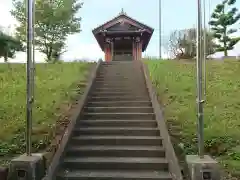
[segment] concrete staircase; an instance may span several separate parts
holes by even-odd
[[[74,127],[56,173],[56,180],[154,180],[172,180],[173,177],[169,169],[169,161],[166,157],[166,150],[163,145],[155,114],[152,105],[147,88],[143,72],[139,64],[135,62],[112,62],[108,63],[102,63],[99,68],[86,103],[82,112]]]

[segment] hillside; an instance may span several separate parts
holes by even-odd
[[[46,148],[52,140],[56,130],[56,122],[69,109],[72,101],[77,94],[82,93],[86,83],[85,81],[90,68],[92,64],[88,63],[64,63],[60,64],[36,64],[36,74],[35,105],[33,115],[33,147],[34,152],[42,150]],[[24,136],[25,128],[26,106],[26,78],[25,74],[26,70],[24,64],[11,64],[10,67],[5,64],[0,64],[0,121],[1,125],[0,130],[0,164],[5,164],[10,159],[17,154],[23,153],[25,150],[25,143]]]
[[[209,61],[207,65],[207,102],[205,105],[204,115],[205,127],[205,147],[207,152],[218,159],[227,170],[234,174],[240,174],[240,110],[240,95],[239,91],[240,87],[240,63],[236,61],[224,61],[226,62]],[[146,62],[149,68],[153,82],[157,89],[160,101],[164,108],[164,115],[170,127],[178,127],[179,130],[171,129],[173,135],[177,135],[177,144],[183,146],[183,150],[187,154],[197,151],[196,126],[197,119],[196,116],[196,69],[194,63],[183,61],[158,61],[152,60]]]
[[[227,61],[223,62],[213,61],[209,61],[207,65],[207,102],[205,106],[205,143],[206,152],[217,158],[225,168],[233,174],[238,174],[240,171],[240,110],[240,99],[239,94],[240,82],[239,78],[240,74],[240,63],[236,61]],[[185,61],[158,61],[152,60],[146,62],[149,68],[153,82],[157,89],[159,95],[159,99],[164,108],[164,115],[170,127],[179,127],[170,129],[171,133],[174,137],[176,145],[182,148],[185,154],[196,153],[197,149],[196,128],[196,69],[194,63]],[[56,131],[57,120],[67,112],[71,103],[79,93],[81,94],[86,84],[86,78],[92,64],[88,63],[64,63],[62,64],[38,64],[36,70],[36,99],[34,111],[33,126],[33,141],[34,151],[39,151],[45,149],[51,141]],[[24,136],[25,116],[25,91],[26,87],[25,70],[25,65],[19,64],[11,64],[10,67],[5,64],[0,64],[0,120],[1,124],[0,133],[0,164],[4,164],[15,155],[24,152],[25,148]]]

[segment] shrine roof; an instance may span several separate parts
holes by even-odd
[[[154,29],[147,25],[134,19],[126,14],[122,8],[122,12],[119,13],[119,15],[99,26],[92,31],[96,39],[102,50],[104,50],[104,43],[106,36],[115,37],[121,36],[125,36],[129,35],[134,37],[141,36],[143,47],[142,51],[143,50],[144,52],[147,47],[149,42],[154,31]]]
[[[136,20],[129,16],[122,10],[123,11],[119,13],[119,15],[110,20],[99,26],[94,29],[93,30],[93,34],[96,34],[102,31],[107,30],[113,26],[114,26],[119,23],[124,22],[125,22],[139,29],[145,29],[149,34],[153,33],[154,29],[151,27],[143,23]]]

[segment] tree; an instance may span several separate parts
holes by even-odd
[[[237,8],[233,7],[234,8],[231,8],[230,7],[234,5],[236,2],[236,0],[225,0],[221,2],[223,3],[217,5],[211,17],[212,19],[209,23],[212,27],[214,37],[218,39],[220,43],[217,48],[217,51],[222,51],[224,52],[224,56],[228,56],[228,50],[232,50],[236,44],[237,44],[240,39],[239,37],[230,37],[230,35],[238,31],[236,30],[238,29],[233,29],[232,26],[238,22],[240,18],[240,13],[239,13]],[[230,8],[228,11],[227,8],[229,9]]]
[[[36,0],[35,13],[35,39],[36,49],[45,54],[47,58],[47,62],[53,61],[53,59],[60,56],[64,51],[65,43],[67,36],[71,34],[80,32],[80,24],[81,18],[77,15],[79,11],[83,4],[77,0],[56,0],[52,1],[46,0]],[[26,0],[13,0],[14,9],[11,12],[14,17],[18,20],[20,24],[17,28],[17,37],[22,41],[26,43],[26,22],[27,20],[25,15],[26,7]]]
[[[170,34],[169,43],[168,45],[171,53],[175,58],[182,59],[180,58],[190,59],[194,58],[196,55],[196,46],[197,44],[196,39],[197,35],[196,30],[195,28],[191,28],[189,29],[177,30],[173,32]],[[206,55],[209,55],[214,53],[216,48],[216,45],[213,40],[215,40],[214,39],[211,32],[207,31],[206,32]]]
[[[16,51],[23,51],[23,47],[21,42],[18,40],[10,36],[5,34],[2,32],[0,32],[0,57],[4,57],[4,62],[6,63],[8,62],[8,58],[14,58]]]
[[[180,44],[181,35],[181,31],[177,30],[173,31],[170,35],[169,39],[169,43],[167,49],[169,49],[169,51],[172,57],[174,57],[174,58],[178,56],[179,53],[183,54],[184,53],[182,49],[181,49],[179,44]]]

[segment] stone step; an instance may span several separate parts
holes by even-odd
[[[121,65],[110,65],[106,66],[108,65],[103,65],[99,68],[100,70],[105,69],[114,69],[121,70],[130,69],[143,70],[138,66],[137,66],[134,64],[123,64]]]
[[[98,84],[113,85],[119,84],[122,85],[127,85],[133,83],[136,85],[145,85],[145,82],[144,81],[135,79],[136,80],[119,80],[113,79],[111,80],[98,80],[94,82],[94,84]]]
[[[121,62],[118,63],[116,60],[113,64],[113,60],[112,62],[108,62],[111,64],[101,64],[101,68],[105,68],[116,67],[125,67],[123,66],[130,67],[139,67],[139,64],[131,62],[127,63],[129,62],[123,62],[119,63]]]
[[[139,66],[136,66],[136,64],[128,64],[124,63],[126,64],[113,64],[103,65],[102,64],[101,69],[108,69],[115,68],[119,69],[126,68],[132,68],[139,69]]]
[[[79,136],[80,135],[112,135],[116,136],[120,135],[129,136],[160,136],[160,132],[159,132],[158,128],[136,128],[130,127],[132,128],[121,127],[123,128],[118,127],[112,128],[114,127],[82,127],[78,128],[75,128],[73,132],[73,135]]]
[[[113,67],[101,67],[98,72],[105,71],[113,71],[117,72],[132,71],[141,72],[142,70],[140,68],[132,66],[125,66],[119,67],[115,67],[111,66]]]
[[[149,119],[154,120],[155,118],[155,114],[153,113],[84,113],[80,116],[84,119],[93,120],[110,120],[119,119],[136,120],[140,120]]]
[[[128,79],[132,80],[137,79],[145,81],[143,77],[144,76],[140,76],[137,74],[138,75],[133,74],[129,76],[130,75],[122,74],[116,74],[118,75],[114,74],[110,74],[112,75],[110,77],[109,75],[105,73],[101,73],[97,75],[96,78],[97,79],[117,79],[115,80],[120,79]]]
[[[109,91],[111,92],[102,92],[95,91],[91,92],[90,96],[104,96],[102,97],[106,96],[104,97],[109,96],[137,96],[135,97],[144,96],[149,96],[147,92],[137,92],[139,91],[133,92],[117,92],[111,91],[113,92]]]
[[[136,82],[132,81],[126,82],[121,82],[115,81],[117,82],[96,82],[94,83],[94,87],[102,86],[106,87],[104,86],[109,87],[118,87],[129,88],[133,88],[134,90],[134,87],[136,92],[137,90],[136,88],[140,89],[145,88],[145,83],[141,82]]]
[[[142,74],[141,73],[135,72],[123,72],[119,73],[113,72],[100,72],[100,73],[96,75],[96,77],[101,78],[117,78],[115,79],[120,78],[127,78],[131,77],[133,79],[141,79],[144,77],[140,75]]]
[[[122,60],[124,61],[113,61],[107,62],[105,61],[100,64],[103,65],[110,65],[114,64],[118,65],[125,64],[136,64],[136,66],[138,62],[134,61],[126,61]]]
[[[118,68],[120,67],[101,67],[98,72],[104,72],[108,71],[119,72],[126,72],[124,71],[129,72],[130,71],[141,72],[142,70],[136,67],[135,67],[121,66],[123,67]]]
[[[128,68],[132,68],[141,69],[140,66],[142,65],[131,63],[133,64],[129,64],[125,63],[126,64],[115,64],[107,65],[103,65],[99,68],[104,69],[105,68],[106,69],[111,68],[115,68],[115,67],[119,69],[123,69],[124,67]]]
[[[89,98],[88,96],[88,101],[95,102],[114,101],[114,102],[123,101],[150,101],[150,97],[146,96],[133,96],[135,97],[131,96],[104,96],[106,97],[102,96],[90,96]]]
[[[123,92],[129,91],[136,92],[146,92],[147,90],[147,88],[138,86],[134,86],[133,84],[128,86],[124,85],[120,86],[122,85],[107,85],[107,86],[103,84],[97,84],[99,85],[94,84],[92,87],[94,88],[91,90],[100,89],[109,89],[109,90],[114,92],[114,90],[122,89]]]
[[[144,80],[143,77],[142,75],[141,77],[141,73],[135,72],[118,72],[120,73],[114,72],[99,72],[96,77],[99,78],[105,78],[103,79],[108,78],[114,79],[121,78],[126,78],[130,79],[128,78],[135,79]]]
[[[131,107],[129,106],[137,107],[135,106],[142,107],[151,107],[152,105],[151,101],[147,100],[148,101],[136,101],[138,100],[130,101],[123,100],[119,101],[98,101],[96,100],[92,101],[92,100],[87,102],[86,107],[120,107],[118,106],[122,107],[125,106]]]
[[[134,66],[125,65],[121,66],[101,66],[99,70],[114,70],[118,71],[133,70],[140,71],[141,70],[138,66]]]
[[[135,87],[135,89],[125,88],[127,89],[122,89],[122,91],[118,90],[120,89],[114,88],[116,89],[105,88],[101,88],[97,89],[97,87],[95,90],[95,88],[90,92],[89,96],[103,95],[110,96],[127,96],[132,95],[136,94],[134,95],[145,96],[149,96],[149,94],[147,90],[148,89],[141,89],[137,90]]]
[[[104,83],[94,83],[93,86],[95,88],[101,88],[99,87],[104,88],[102,87],[109,88],[119,88],[124,90],[125,89],[131,89],[135,91],[139,89],[146,89],[145,84],[143,83],[127,82],[129,83],[120,83],[117,82],[113,83],[108,83],[110,84]]]
[[[101,65],[101,67],[99,68],[104,69],[115,68],[122,69],[124,67],[130,68],[134,68],[138,69],[140,67],[136,64],[130,63],[129,64],[125,63],[126,64],[113,64],[109,65],[111,64],[105,65]]]
[[[164,158],[156,158],[136,157],[79,157],[75,156],[77,157],[66,157],[63,161],[63,168],[70,169],[92,170],[143,170],[168,170],[168,163],[166,159]]]
[[[114,77],[118,76],[125,77],[130,77],[134,78],[134,77],[136,78],[143,77],[142,74],[142,72],[140,71],[135,71],[129,70],[127,71],[99,71],[96,75],[96,77],[102,77],[100,76],[109,77]]]
[[[105,80],[112,81],[135,81],[133,80],[137,81],[136,80],[140,82],[145,82],[145,81],[144,77],[137,75],[138,76],[134,75],[130,76],[124,76],[127,74],[122,74],[116,75],[112,74],[111,76],[104,75],[104,76],[101,75],[97,76],[95,80],[94,79],[94,83],[96,81],[107,81]]]
[[[93,87],[97,88],[95,87],[102,87],[115,88],[130,89],[134,90],[136,93],[138,90],[139,89],[145,89],[145,84],[143,83],[128,82],[124,83],[115,82],[111,83],[95,83],[94,82]]]
[[[146,82],[141,79],[124,79],[116,78],[108,79],[104,78],[106,79],[102,78],[104,79],[98,79],[93,83],[102,84],[118,84],[116,83],[123,84],[133,83],[138,84],[146,84],[144,83]]]
[[[108,76],[109,75],[106,75],[102,76],[98,76],[96,80],[95,78],[96,81],[132,81],[145,82],[145,81],[142,77],[136,76],[133,75],[129,77],[129,76],[120,75],[118,76],[114,75]]]
[[[92,88],[91,93],[94,92],[98,92],[102,93],[101,92],[105,93],[110,92],[116,92],[116,93],[118,92],[127,93],[125,94],[130,93],[136,93],[136,92],[140,94],[140,93],[144,93],[148,95],[149,94],[147,88],[142,88],[140,89],[136,87],[134,88],[126,87],[122,88],[124,87],[103,87],[105,86],[94,87],[94,84],[93,86],[93,90]]]
[[[133,66],[129,65],[123,65],[121,66],[102,66],[98,69],[101,70],[113,70],[113,69],[117,71],[121,71],[130,70],[131,69],[132,70],[133,69],[137,71],[143,70],[142,69],[138,67],[140,66],[136,66],[132,65]]]
[[[124,68],[141,69],[139,67],[133,64],[129,64],[115,65],[111,64],[113,65],[109,65],[101,66],[100,69],[115,69],[120,70]]]
[[[136,121],[128,120],[82,120],[78,122],[77,121],[77,126],[82,127],[130,127],[148,127],[152,128],[157,127],[157,122],[154,120],[134,120]]]
[[[119,72],[128,71],[132,71],[141,72],[141,69],[137,67],[132,66],[130,67],[126,66],[118,67],[110,66],[112,67],[107,66],[109,67],[101,67],[99,70],[99,72],[106,71],[112,71]]]
[[[119,68],[124,67],[139,67],[139,65],[134,63],[114,63],[116,64],[110,63],[112,64],[101,64],[101,68],[105,68],[118,67],[118,68],[121,67]]]
[[[116,145],[129,146],[127,145],[136,146],[162,146],[162,138],[158,136],[154,137],[156,136],[88,136],[82,135],[80,136],[73,136],[71,140],[70,141],[70,145],[104,145],[109,146]]]
[[[129,81],[129,80],[131,81],[136,80],[141,81],[145,81],[145,79],[141,76],[134,76],[136,75],[128,76],[124,76],[120,75],[122,76],[97,76],[95,80],[94,81],[108,80],[111,81],[117,80],[122,81]]]
[[[127,106],[123,107],[116,107],[110,106],[112,107],[86,107],[84,108],[84,112],[97,113],[112,113],[116,112],[121,113],[119,112],[136,113],[140,112],[143,113],[153,113],[153,108],[151,107],[130,107],[132,106],[128,107]]]
[[[124,80],[130,81],[128,80],[132,81],[137,80],[145,82],[143,81],[145,81],[144,78],[138,77],[131,77],[133,76],[129,77],[117,76],[113,77],[115,76],[111,77],[107,77],[103,76],[105,77],[96,77],[95,81],[126,81]]]
[[[163,147],[159,146],[109,146],[101,145],[99,146],[73,146],[69,147],[66,151],[66,156],[70,157],[74,156],[81,157],[165,157],[165,152]]]
[[[94,171],[73,170],[69,171],[63,171],[58,174],[58,178],[55,180],[172,180],[172,179],[171,175],[167,172],[158,170],[159,171],[148,171],[144,170],[140,171],[119,171],[121,170],[113,171],[112,170],[106,171],[100,171],[98,170]]]
[[[113,92],[109,91],[111,92],[103,91],[94,91],[96,90],[92,91],[89,95],[90,96],[104,96],[102,97],[110,96],[108,97],[116,96],[114,97],[118,96],[116,97],[122,96],[126,96],[130,97],[128,96],[140,97],[144,96],[149,97],[149,96],[147,92],[136,92],[132,91],[134,92],[127,91],[123,92],[115,91],[117,92],[111,91]]]
[[[133,93],[137,92],[140,93],[144,93],[148,94],[148,92],[146,88],[142,89],[135,90],[130,88],[126,89],[118,88],[112,88],[103,87],[99,88],[93,88],[91,92],[98,92],[102,93],[100,92],[105,93],[111,92],[118,93],[130,93],[134,92]]]

